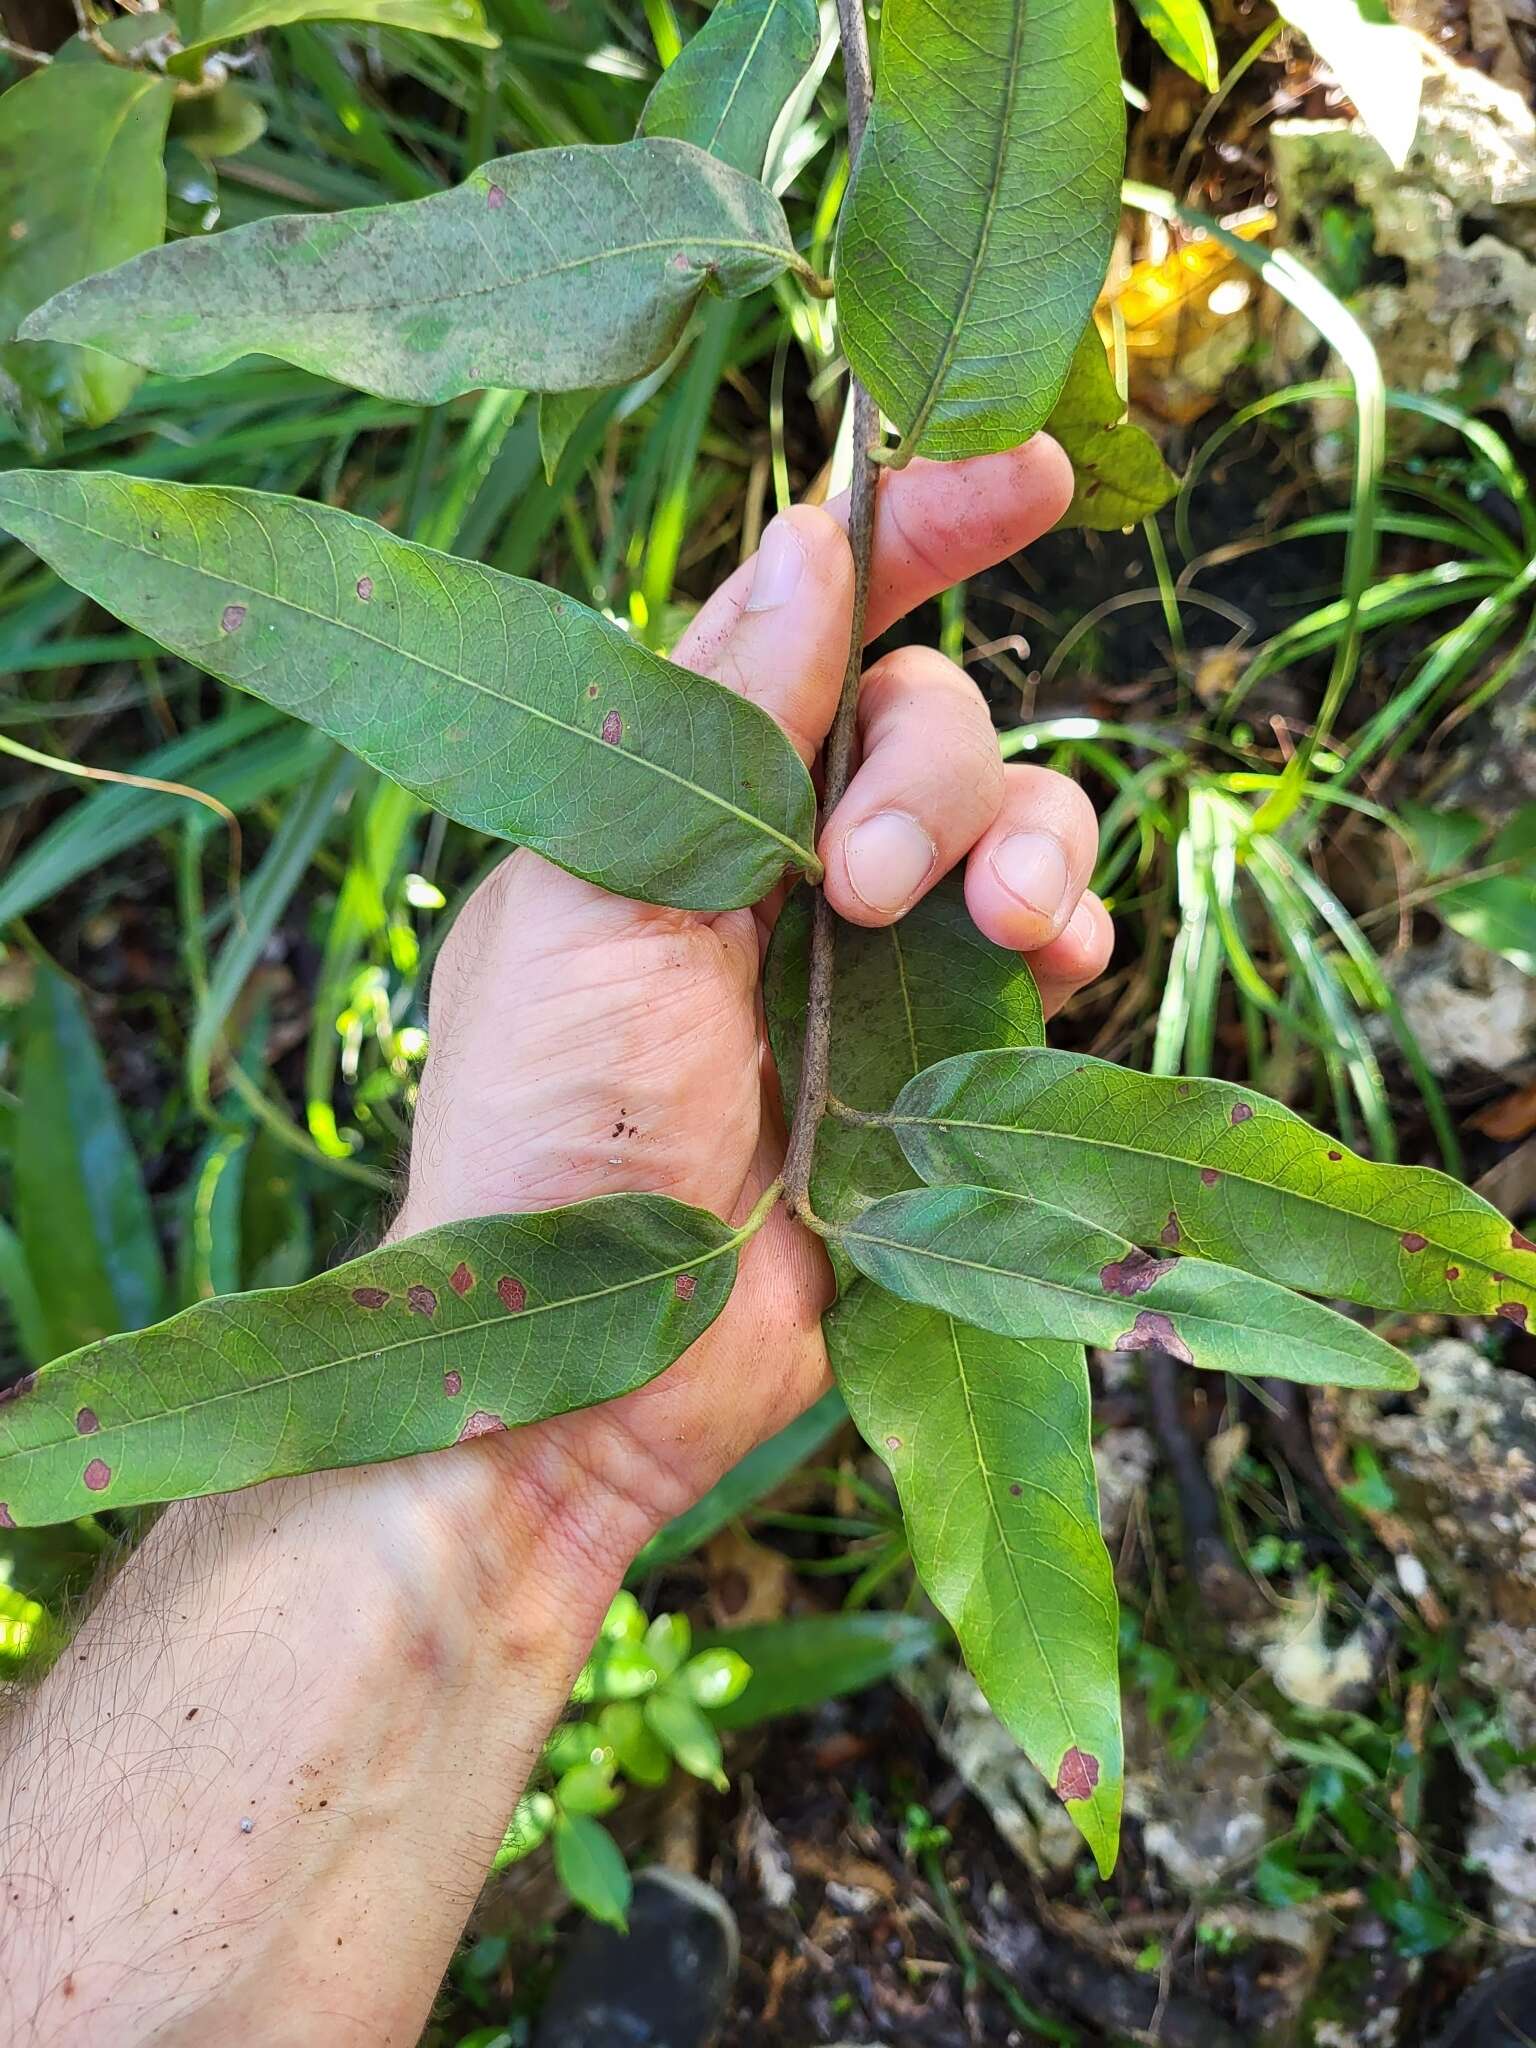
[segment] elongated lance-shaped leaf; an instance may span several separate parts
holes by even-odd
[[[534,1215],[486,1219],[439,1228],[389,1246],[298,1286],[202,1302],[153,1329],[91,1345],[28,1379],[0,1409],[0,1526],[27,1526],[77,1517],[87,1511],[234,1490],[273,1476],[396,1459],[608,1400],[655,1378],[707,1329],[729,1297],[743,1236],[705,1212],[657,1195],[623,1194]]]
[[[1377,1336],[1325,1306],[1261,1278],[1205,1260],[1156,1256],[1066,1211],[1027,1195],[972,1187],[929,1188],[885,1198],[836,1231],[836,1239],[858,1269],[886,1290],[1000,1334],[1024,1339],[1061,1338],[1121,1351],[1156,1348],[1187,1364],[1224,1372],[1362,1387],[1405,1388],[1417,1383],[1411,1361]]]
[[[388,398],[432,405],[481,386],[567,391],[628,381],[660,363],[677,342],[704,286],[731,298],[746,295],[798,262],[782,208],[766,188],[689,144],[656,137],[613,147],[581,146],[528,152],[487,162],[459,187],[423,199],[320,216],[277,216],[212,236],[187,239],[71,287],[28,316],[26,335],[76,342],[174,376],[206,375],[250,353],[262,353]]]
[[[913,1560],[926,1592],[955,1629],[968,1665],[995,1711],[1064,1801],[1106,1876],[1115,1861],[1123,1789],[1118,1660],[1118,1610],[1112,1565],[1100,1532],[1087,1365],[1080,1344],[1044,1341],[1024,1342],[970,1326],[939,1310],[917,1307],[867,1283],[846,1292],[826,1320],[828,1336],[852,1419],[889,1466],[901,1498]]]
[[[1128,419],[1126,402],[1120,394],[1096,325],[1090,320],[1078,343],[1067,378],[1045,425],[1073,462],[1074,482],[1072,502],[1057,527],[1118,530],[1156,513],[1179,488],[1152,437]]]
[[[851,364],[900,431],[903,452],[953,458],[1008,448],[1045,423],[1107,270],[1118,212],[1125,134],[1112,6],[1106,0],[888,0],[882,11],[876,100],[841,217],[836,265],[840,329]]]
[[[892,1471],[910,1536],[914,1565],[929,1595],[954,1628],[965,1658],[995,1710],[1049,1781],[1071,1795],[1069,1808],[1103,1869],[1114,1861],[1123,1783],[1115,1593],[1087,1457],[1086,1381],[1080,1348],[983,1333],[941,1312],[900,1299],[860,1277],[834,1241],[831,1247],[844,1288],[824,1327],[832,1368],[860,1432]],[[1044,1032],[1034,978],[1017,956],[984,941],[969,917],[958,877],[950,879],[886,931],[838,930],[830,1072],[833,1097],[857,1110],[882,1111],[926,1064],[992,1037],[1038,1046]],[[873,1199],[913,1183],[890,1131],[833,1120],[819,1132],[811,1196],[820,1216],[850,1220]],[[809,920],[803,891],[788,903],[775,932],[765,983],[770,1032],[787,1096],[797,1078],[804,1013]],[[1065,1574],[1084,1588],[1068,1616],[1062,1598]],[[1060,1545],[1060,1567],[1033,1565]]]
[[[499,38],[488,30],[481,0],[179,0],[176,11],[183,42],[189,52],[205,50],[269,28],[310,21],[348,21],[444,37],[485,48],[496,48]]]
[[[1139,1241],[1227,1263],[1291,1287],[1388,1309],[1504,1316],[1523,1327],[1536,1309],[1536,1247],[1473,1191],[1434,1169],[1367,1162],[1280,1105],[1250,1090],[1219,1082],[1148,1077],[1078,1054],[1041,1049],[975,1052],[944,1061],[909,1083],[895,1103],[893,1126],[913,1167],[928,1181],[1020,1188]]]
[[[790,96],[815,58],[821,41],[818,0],[721,0],[654,87],[641,117],[640,133],[690,141],[754,178],[762,175],[773,129]]]
[[[14,472],[0,476],[0,522],[77,587],[187,660],[318,727],[450,817],[524,845],[620,894],[686,907],[718,909],[755,902],[789,864],[813,869],[814,792],[800,758],[766,714],[720,687],[656,656],[576,601],[538,585],[401,540],[348,512],[249,491],[154,483],[106,473]]]
[[[162,154],[173,99],[171,83],[158,73],[112,64],[80,45],[78,59],[64,57],[11,86],[0,99],[0,402],[19,419],[29,444],[40,454],[57,438],[60,423],[100,425],[119,412],[141,380],[140,372],[71,347],[11,341],[22,318],[63,287],[160,243],[165,233],[166,185]]]

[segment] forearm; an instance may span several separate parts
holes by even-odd
[[[113,1584],[59,1664],[0,1733],[0,2038],[17,2043],[118,2042],[413,2043],[544,1733],[561,1709],[612,1586],[559,1567],[535,1515],[498,1504],[481,1541],[471,1541],[490,1466],[471,1458],[453,1474],[465,1497],[422,1488],[407,1467],[290,1483],[170,1510]]]

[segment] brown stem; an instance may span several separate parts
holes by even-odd
[[[838,707],[824,752],[823,817],[831,816],[849,781],[862,669],[878,470],[872,456],[880,435],[880,412],[863,386],[854,376],[849,541],[855,571],[849,653]],[[786,1204],[804,1219],[810,1215],[809,1187],[817,1129],[826,1112],[835,962],[835,916],[822,889],[815,890],[806,1015],[800,1078],[783,1173]],[[871,103],[872,81],[863,0],[837,0],[847,94],[850,159],[856,160]]]

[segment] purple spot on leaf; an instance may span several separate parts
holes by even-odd
[[[1531,1252],[1536,1252],[1536,1244],[1517,1230],[1512,1230],[1511,1237],[1511,1248],[1522,1251]]]
[[[1403,1249],[1410,1254],[1417,1254],[1426,1249],[1428,1241],[1424,1236],[1414,1232],[1404,1232],[1400,1240]]]
[[[12,1529],[16,1527],[7,1503],[0,1502],[0,1528]]]
[[[1336,1163],[1341,1162],[1343,1155],[1341,1151],[1334,1149],[1330,1149],[1327,1154],[1328,1161]]]
[[[360,600],[366,602],[372,599],[374,584],[371,577],[364,575],[357,580],[356,587],[356,594]]]
[[[893,1451],[899,1451],[902,1447],[902,1440],[899,1436],[893,1435],[888,1435],[885,1440],[887,1448]]]
[[[99,1420],[94,1410],[87,1406],[80,1409],[75,1417],[75,1425],[78,1435],[89,1435],[97,1432],[100,1427]]]
[[[459,1395],[462,1391],[462,1375],[456,1371],[450,1371],[444,1375],[443,1384],[445,1395],[451,1398]]]
[[[675,1298],[682,1303],[693,1300],[697,1287],[696,1275],[685,1273],[677,1276],[674,1287]]]
[[[1445,1267],[1445,1279],[1450,1282],[1458,1281],[1461,1276],[1461,1269],[1453,1265]]]
[[[408,1288],[406,1298],[409,1309],[425,1316],[430,1317],[436,1313],[438,1303],[436,1293],[430,1288],[421,1284],[415,1284]]]
[[[497,1293],[506,1311],[513,1314],[521,1312],[526,1305],[526,1289],[521,1281],[511,1275],[502,1275],[497,1283]]]
[[[89,1462],[83,1473],[83,1482],[86,1488],[93,1492],[101,1492],[109,1485],[112,1476],[109,1466],[102,1460],[98,1458]]]
[[[1248,1104],[1239,1102],[1232,1107],[1230,1114],[1230,1121],[1234,1126],[1251,1120],[1254,1113],[1252,1107]]]
[[[1181,1231],[1176,1212],[1171,1210],[1168,1214],[1167,1220],[1160,1235],[1160,1240],[1164,1246],[1175,1247],[1180,1243]]]
[[[1208,1186],[1215,1186],[1221,1178],[1219,1171],[1208,1167],[1201,1169],[1200,1176],[1202,1183]]]
[[[1080,1801],[1091,1797],[1099,1781],[1100,1763],[1096,1756],[1074,1747],[1066,1752],[1061,1762],[1055,1787],[1057,1795],[1062,1801]]]
[[[5,1387],[0,1389],[0,1405],[18,1400],[33,1390],[37,1384],[38,1376],[35,1371],[26,1373]]]
[[[1147,1290],[1174,1265],[1174,1261],[1160,1259],[1136,1247],[1124,1259],[1108,1264],[1101,1269],[1100,1280],[1105,1292],[1129,1298]]]
[[[485,1411],[476,1411],[466,1419],[459,1432],[457,1441],[461,1443],[492,1434],[503,1432],[507,1426],[500,1417]]]
[[[487,189],[487,207],[493,211],[502,209],[506,203],[506,193],[502,187],[493,183]]]
[[[1124,1352],[1146,1349],[1160,1349],[1181,1363],[1193,1365],[1193,1356],[1169,1317],[1162,1312],[1146,1309],[1139,1312],[1132,1329],[1115,1339],[1114,1349]]]
[[[1525,1329],[1528,1323],[1528,1311],[1524,1304],[1516,1302],[1504,1302],[1499,1305],[1497,1312],[1500,1317],[1509,1321],[1517,1327]]]
[[[454,1293],[461,1297],[466,1296],[472,1289],[475,1283],[475,1276],[467,1264],[461,1261],[450,1276],[449,1284]]]
[[[1181,1082],[1177,1084],[1176,1093],[1181,1099],[1187,1099],[1190,1095],[1192,1091],[1192,1085],[1187,1082]]]
[[[1015,1482],[1010,1485],[1009,1491],[1011,1496],[1015,1498],[1021,1497],[1023,1493],[1022,1483]]]
[[[622,717],[617,710],[610,710],[603,719],[600,731],[600,736],[603,742],[610,745],[618,745],[622,737],[623,727]]]
[[[357,1305],[366,1309],[375,1310],[384,1307],[390,1300],[389,1290],[368,1286],[360,1286],[352,1290],[352,1298]]]
[[[221,617],[221,627],[224,632],[229,633],[236,631],[243,623],[247,615],[247,606],[232,603],[224,608]]]

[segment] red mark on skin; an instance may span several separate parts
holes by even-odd
[[[1536,1252],[1536,1244],[1517,1230],[1512,1230],[1511,1237],[1511,1248],[1522,1251],[1531,1252]]]
[[[371,600],[374,588],[373,579],[365,575],[358,579],[355,587],[358,598],[365,602]]]
[[[1095,1756],[1074,1746],[1066,1752],[1062,1760],[1055,1786],[1057,1796],[1064,1801],[1080,1801],[1091,1797],[1099,1781],[1101,1764]]]
[[[358,1306],[372,1310],[382,1308],[390,1301],[389,1291],[375,1287],[362,1286],[352,1289],[352,1298]]]
[[[1215,1186],[1221,1178],[1219,1171],[1209,1168],[1203,1168],[1200,1173],[1200,1177],[1203,1183],[1208,1186]]]
[[[526,1304],[526,1289],[521,1281],[510,1275],[502,1275],[497,1282],[497,1293],[506,1311],[512,1314],[521,1312]]]
[[[603,742],[610,745],[617,745],[622,738],[623,724],[621,716],[617,710],[610,710],[603,719],[600,735]]]
[[[1233,1106],[1230,1113],[1230,1122],[1235,1126],[1251,1119],[1254,1113],[1250,1105],[1240,1102]]]
[[[1461,1268],[1454,1266],[1448,1266],[1445,1270],[1445,1277],[1447,1281],[1453,1282],[1457,1280],[1461,1277]]]
[[[462,1375],[456,1371],[450,1371],[444,1375],[443,1384],[445,1395],[451,1398],[459,1395],[462,1391]]]
[[[234,632],[241,626],[247,615],[247,606],[232,603],[223,610],[221,617],[221,629],[227,633]]]
[[[1137,1316],[1132,1329],[1115,1339],[1114,1349],[1123,1352],[1152,1348],[1161,1350],[1181,1363],[1193,1365],[1194,1360],[1191,1352],[1167,1315],[1154,1310],[1142,1310]]]
[[[92,1459],[83,1472],[83,1482],[86,1488],[93,1492],[103,1492],[110,1482],[111,1474],[109,1466],[100,1459]]]
[[[694,1275],[685,1273],[677,1276],[674,1287],[674,1297],[681,1302],[687,1302],[693,1300],[697,1286],[697,1280]]]
[[[1108,1264],[1101,1269],[1100,1282],[1106,1292],[1128,1298],[1146,1291],[1174,1265],[1175,1261],[1161,1260],[1139,1248],[1128,1253],[1124,1259]]]
[[[1181,1232],[1176,1212],[1171,1210],[1159,1239],[1165,1246],[1172,1247],[1179,1245]]]
[[[1403,1249],[1413,1255],[1426,1249],[1428,1240],[1423,1236],[1414,1232],[1404,1232],[1400,1240]]]
[[[456,1295],[463,1297],[471,1291],[475,1283],[475,1276],[467,1264],[461,1261],[450,1276],[449,1285]]]
[[[1528,1323],[1528,1311],[1524,1304],[1513,1302],[1506,1302],[1499,1305],[1497,1313],[1500,1317],[1509,1321],[1517,1327],[1525,1329]]]
[[[1338,1150],[1329,1150],[1327,1154],[1328,1161],[1336,1163],[1340,1162],[1343,1156],[1342,1152]]]
[[[460,1443],[492,1434],[503,1432],[507,1426],[500,1417],[485,1411],[477,1411],[466,1419],[459,1432],[457,1440]]]
[[[491,184],[487,191],[487,205],[490,210],[500,210],[506,205],[506,195],[504,189],[496,184]]]
[[[36,1372],[28,1372],[4,1388],[0,1388],[0,1405],[18,1400],[33,1390],[37,1384],[38,1376]]]
[[[17,1526],[11,1515],[8,1504],[0,1501],[0,1528],[13,1529]]]
[[[408,1288],[406,1298],[409,1309],[430,1318],[435,1313],[438,1305],[436,1292],[424,1285],[416,1284]]]
[[[89,1407],[82,1407],[78,1412],[75,1419],[75,1426],[78,1434],[85,1435],[96,1433],[100,1427],[99,1420],[94,1410]]]

